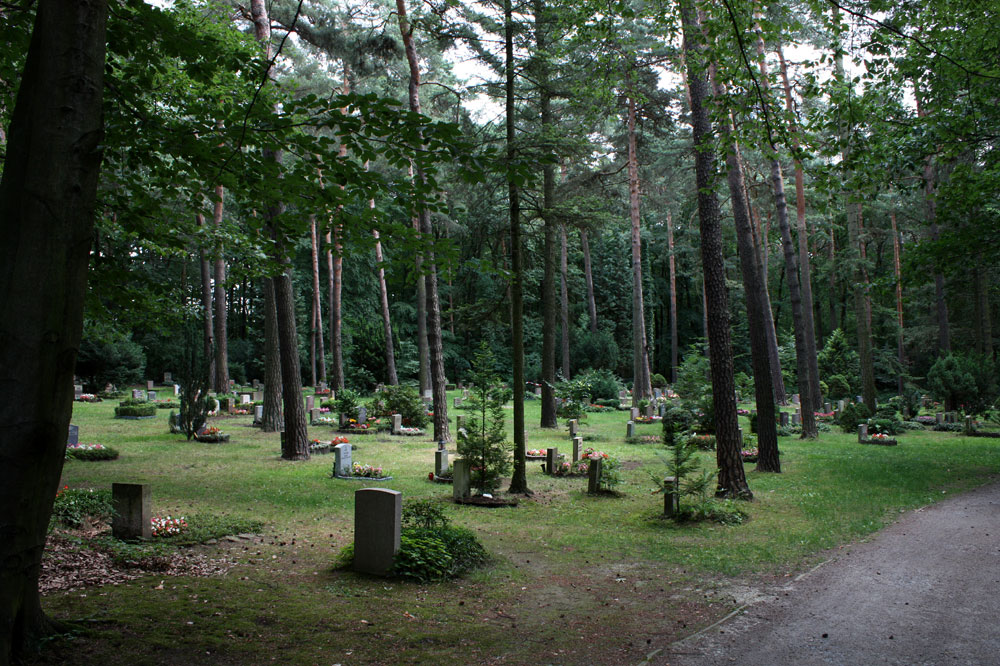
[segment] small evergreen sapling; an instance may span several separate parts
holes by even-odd
[[[513,445],[506,438],[503,407],[505,395],[493,370],[496,361],[485,341],[474,358],[471,378],[474,383],[469,399],[471,406],[463,429],[458,434],[458,452],[465,458],[471,461],[471,486],[483,494],[492,492],[500,486],[501,479],[509,472],[511,466],[510,451]]]

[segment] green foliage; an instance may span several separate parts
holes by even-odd
[[[619,392],[623,385],[610,369],[601,369],[599,370],[589,370],[577,376],[577,380],[584,384],[589,386],[589,402],[600,404],[599,400],[618,400]]]
[[[151,403],[146,405],[121,405],[115,408],[115,417],[147,417],[154,416],[157,411],[157,407]]]
[[[709,359],[699,352],[696,348],[692,346],[678,368],[678,379],[674,386],[675,391],[679,394],[682,407],[696,415],[698,419],[697,429],[702,432],[713,433],[715,428],[714,411],[714,402],[712,398],[712,390],[709,377],[710,367]]]
[[[362,397],[360,393],[352,389],[345,388],[338,391],[336,395],[335,406],[337,413],[342,414],[346,414],[352,416],[356,415]]]
[[[675,446],[678,442],[680,437],[689,430],[692,420],[692,416],[690,412],[682,408],[671,400],[667,405],[662,418],[663,438],[664,443],[668,448]]]
[[[244,534],[259,534],[263,528],[264,523],[259,520],[226,514],[204,513],[198,513],[186,518],[188,527],[179,534],[167,537],[172,544],[182,546],[201,544],[211,539],[218,539],[229,535]]]
[[[862,403],[848,403],[838,417],[838,423],[843,431],[849,434],[856,433],[858,424],[872,417],[871,409],[866,405]]]
[[[823,348],[817,355],[820,377],[825,379],[829,389],[831,398],[840,399],[850,395],[852,387],[857,386],[859,374],[859,358],[857,353],[850,344],[846,335],[842,329],[837,329],[828,336]],[[846,381],[847,387],[842,386]]]
[[[869,430],[869,434],[880,433],[892,436],[897,435],[904,428],[898,419],[880,418],[872,418],[867,421]]]
[[[695,497],[698,505],[704,504],[712,487],[716,472],[702,469],[697,453],[699,448],[693,437],[684,441],[676,440],[670,443],[665,435],[663,440],[668,452],[665,458],[666,472],[663,477],[674,477],[678,494],[678,503],[681,515],[686,515],[690,510],[685,511],[684,497]],[[671,484],[667,484],[662,477],[650,473],[651,477],[657,486],[657,492],[673,492],[676,488]]]
[[[128,333],[117,330],[108,325],[86,323],[77,358],[76,373],[83,381],[84,385],[96,391],[103,389],[107,384],[124,386],[138,382],[142,379],[146,358],[140,345],[133,341]]]
[[[749,399],[749,397],[754,395],[754,387],[753,380],[746,372],[738,372],[734,378],[735,390],[745,399]]]
[[[658,373],[653,373],[650,378],[652,387],[661,389],[667,387],[667,382],[665,378],[662,374]]]
[[[412,527],[402,531],[400,548],[395,557],[391,575],[403,579],[424,582],[454,578],[485,562],[487,558],[486,552],[473,533],[465,529],[448,526],[434,528]]]
[[[825,383],[827,387],[827,394],[832,400],[847,399],[851,394],[851,387],[847,378],[841,374],[835,374],[827,377]]]
[[[72,459],[84,461],[98,461],[113,460],[118,458],[119,454],[118,450],[111,447],[93,448],[78,448],[68,447],[65,455],[66,459]]]
[[[423,402],[415,388],[409,386],[399,385],[395,386],[389,385],[377,391],[370,405],[372,414],[379,417],[385,417],[395,414],[401,414],[403,426],[420,428],[427,424],[428,419]]]
[[[86,521],[102,523],[109,521],[114,513],[113,509],[111,489],[100,489],[100,490],[64,487],[57,494],[54,503],[50,528],[57,523],[74,528],[79,527]]]
[[[724,525],[737,525],[745,523],[750,516],[743,507],[736,501],[731,499],[719,500],[705,498],[681,507],[675,520],[680,523],[687,522],[698,522],[709,521]]]
[[[947,409],[952,410],[960,408],[970,414],[980,414],[985,412],[997,397],[997,387],[994,364],[990,358],[979,355],[953,353],[938,359],[928,371],[927,386],[937,399],[944,401]]]
[[[428,529],[448,526],[449,521],[440,503],[430,498],[416,500],[407,500],[402,507],[402,524],[404,528],[415,527]]]
[[[507,440],[504,421],[503,398],[499,381],[493,370],[495,357],[484,341],[474,359],[471,376],[474,386],[470,393],[471,408],[465,426],[458,436],[458,452],[472,464],[471,485],[482,493],[490,493],[499,487],[502,477],[507,474],[511,466],[510,451],[512,444]]]
[[[714,450],[716,447],[716,438],[714,435],[704,434],[699,435],[693,435],[686,440],[686,444],[689,444],[703,450]]]
[[[620,352],[613,333],[605,329],[601,329],[595,333],[585,329],[575,335],[573,354],[576,363],[582,368],[586,369],[614,371],[618,365]]]

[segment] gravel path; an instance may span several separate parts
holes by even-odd
[[[769,591],[764,600],[748,606],[707,630],[671,645],[651,662],[676,666],[738,663],[745,666],[773,666],[822,664],[855,665],[880,664],[918,665],[959,664],[1000,664],[1000,481],[909,513],[867,541],[837,550],[830,560],[785,587]]]

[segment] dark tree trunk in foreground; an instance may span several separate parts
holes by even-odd
[[[41,610],[37,581],[55,494],[59,484],[72,409],[74,368],[82,331],[83,308],[103,135],[102,103],[107,5],[103,0],[64,2],[38,2],[32,37],[10,123],[0,194],[0,462],[0,623],[0,665],[38,650],[41,641],[57,627]]]
[[[427,317],[427,331],[434,414],[434,439],[439,442],[450,440],[442,339],[441,309],[438,287],[435,254],[431,249],[424,257],[428,271],[425,277]],[[419,95],[420,75],[418,59],[412,37],[412,28],[408,22],[405,0],[396,0],[398,19],[409,69],[408,98],[411,111],[420,114],[421,108]],[[417,212],[420,222],[420,231],[428,240],[434,236],[430,213],[425,207],[421,206]],[[415,170],[415,176],[421,185],[426,185],[426,179],[422,169],[418,166]]]
[[[264,331],[265,357],[264,400],[262,415],[262,432],[277,432],[283,429],[281,404],[282,386],[281,363],[277,314],[275,304],[274,284],[272,278],[263,278]]]
[[[731,116],[725,118],[719,127],[721,137],[727,147],[727,180],[729,186],[747,309],[756,406],[759,417],[757,421],[758,448],[759,452],[757,470],[767,472],[781,472],[777,438],[777,429],[774,416],[776,412],[771,377],[766,330],[766,319],[771,314],[764,298],[760,266],[757,259],[742,167],[738,152],[738,145],[732,136],[734,132]],[[721,100],[725,95],[725,89],[717,80],[714,84],[715,93]]]
[[[221,242],[216,244],[214,264],[214,312],[215,390],[219,393],[229,393],[229,378],[228,365],[226,271],[225,260]],[[216,186],[213,216],[213,221],[216,231],[220,231],[223,215],[223,198],[224,192],[222,186]]]
[[[750,499],[752,494],[747,483],[740,453],[739,430],[736,408],[733,362],[730,338],[730,326],[722,247],[721,218],[718,201],[713,191],[715,177],[714,150],[709,112],[706,106],[710,96],[704,60],[704,39],[692,0],[680,0],[680,11],[683,28],[688,87],[690,92],[692,124],[694,137],[702,261],[704,274],[706,311],[713,397],[716,422],[718,481],[717,495]]]
[[[517,153],[515,145],[516,136],[515,119],[515,68],[513,38],[514,30],[512,0],[504,0],[505,58],[505,116],[507,171],[511,241],[511,282],[510,289],[511,299],[513,390],[513,436],[514,442],[512,478],[509,493],[530,494],[526,478],[524,396],[523,293],[522,295],[523,263],[521,242],[519,189],[513,175]]]
[[[214,354],[213,331],[212,291],[211,276],[211,266],[203,248],[199,252],[203,329],[203,356],[208,361],[209,377],[209,386],[215,386],[215,363]],[[199,227],[205,227],[205,217],[199,212],[196,216],[196,220]]]

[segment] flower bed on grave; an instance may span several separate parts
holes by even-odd
[[[355,419],[349,419],[346,425],[340,428],[339,432],[352,433],[358,435],[374,434],[378,432],[381,423],[378,419],[370,418],[365,423],[360,423]]]
[[[922,425],[927,426],[933,426],[937,424],[937,420],[935,415],[919,415],[911,419],[914,421]]]
[[[745,463],[750,463],[757,462],[759,454],[759,450],[758,447],[753,447],[751,448],[741,449],[740,453],[742,461]]]
[[[97,461],[112,460],[119,458],[119,453],[116,449],[96,443],[79,443],[77,444],[68,444],[66,449],[65,458],[69,460]]]
[[[202,428],[195,436],[195,439],[200,442],[207,443],[219,443],[228,442],[230,438],[229,434],[225,434],[218,428],[213,426]]]
[[[325,417],[321,416],[316,418],[312,421],[311,425],[316,426],[324,426],[339,427],[339,423],[338,419],[331,417]]]
[[[351,476],[336,475],[334,472],[334,478],[352,480],[391,480],[392,476],[388,474],[381,465],[372,465],[355,462],[352,463]],[[336,466],[334,471],[336,472]]]
[[[568,461],[563,461],[557,464],[556,468],[551,475],[558,477],[579,477],[588,475],[589,464],[586,458],[573,463]]]
[[[873,433],[868,438],[861,441],[862,444],[867,444],[889,446],[894,446],[898,444],[897,440],[890,437],[884,433]]]
[[[530,460],[545,460],[545,449],[529,449],[524,452],[524,457]]]
[[[651,424],[660,422],[662,419],[658,416],[639,416],[634,419],[635,424]]]
[[[447,470],[439,475],[432,472],[428,473],[428,480],[433,482],[445,484],[449,484],[453,483],[454,469],[453,465],[450,464]]]
[[[151,531],[153,537],[169,537],[179,535],[189,527],[184,516],[176,518],[169,516],[158,516],[151,519]]]
[[[84,393],[78,397],[74,399],[78,402],[95,403],[102,402],[102,398],[94,394]]]
[[[402,436],[422,436],[426,433],[422,429],[413,427],[401,426],[399,430],[396,434]]]

